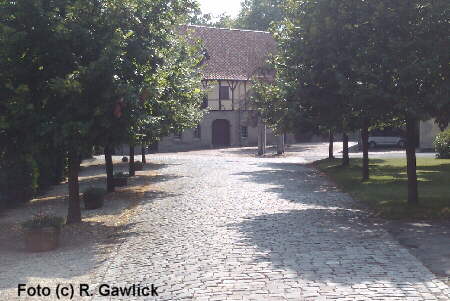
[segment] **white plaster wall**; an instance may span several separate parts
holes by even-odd
[[[247,98],[251,87],[250,83],[239,82],[234,91],[234,110],[232,110],[232,100],[221,100],[223,109],[219,112],[219,85],[217,81],[210,81],[208,85],[207,93],[208,97],[208,111],[205,115],[200,124],[201,130],[201,138],[194,138],[194,129],[185,130],[182,134],[181,139],[171,135],[162,139],[159,143],[159,150],[163,152],[170,151],[176,151],[193,149],[208,148],[212,147],[212,123],[217,119],[225,119],[229,121],[230,125],[230,140],[231,146],[257,146],[258,138],[257,119],[254,111],[248,111],[249,105],[245,103],[247,92]],[[267,129],[267,144],[277,144],[277,139],[270,129]],[[248,136],[247,138],[240,137],[241,133],[241,126],[247,126]],[[289,134],[286,143],[293,143],[294,136]],[[221,86],[229,86],[228,81],[221,81]],[[239,112],[240,104],[243,109]],[[230,89],[230,99],[232,92]]]
[[[433,141],[437,134],[441,132],[440,128],[435,124],[434,119],[433,119],[426,121],[422,121],[420,124],[420,148],[423,149],[432,149],[433,147]]]

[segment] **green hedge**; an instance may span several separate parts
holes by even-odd
[[[3,195],[5,207],[13,207],[32,199],[38,187],[39,170],[36,162],[30,154],[15,154],[13,155],[6,155],[1,162],[0,173],[0,194]]]
[[[435,139],[433,144],[435,149],[437,158],[444,159],[449,159],[450,157],[450,129],[448,129],[438,134]]]
[[[43,149],[32,153],[19,153],[11,151],[5,152],[0,161],[0,209],[14,207],[32,199],[38,190],[44,190],[52,185],[60,183],[64,178],[64,174],[66,166],[65,152],[55,149]]]
[[[38,186],[38,190],[43,190],[51,186],[59,183],[65,179],[64,174],[67,162],[65,156],[64,152],[54,149],[43,153],[45,152],[40,152],[35,155],[39,171]],[[51,156],[48,154],[51,153]]]

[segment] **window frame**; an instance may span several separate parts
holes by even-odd
[[[228,86],[219,86],[219,100],[230,100],[230,87]],[[225,97],[226,95],[226,99],[223,94],[226,88],[226,92],[227,90]],[[224,89],[224,91],[221,90]]]
[[[240,137],[244,139],[247,139],[248,137],[248,126],[241,126],[240,129]]]

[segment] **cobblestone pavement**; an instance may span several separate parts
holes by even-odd
[[[108,263],[109,268],[97,282],[118,285],[142,284],[140,286],[156,284],[160,296],[146,300],[357,300],[450,300],[450,288],[440,281],[413,256],[390,236],[376,221],[368,219],[363,212],[352,208],[353,202],[347,195],[339,192],[313,169],[297,163],[299,158],[271,158],[229,157],[212,153],[198,154],[151,155],[150,159],[162,174],[160,186],[164,193],[151,202],[143,205],[143,213],[135,218],[134,235],[127,239]],[[94,296],[93,300],[105,300],[104,296]]]

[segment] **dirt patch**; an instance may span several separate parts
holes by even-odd
[[[18,283],[29,283],[55,285],[61,282],[97,282],[95,275],[99,274],[99,269],[114,249],[116,249],[126,237],[137,234],[132,231],[134,225],[131,221],[133,216],[139,213],[140,209],[139,205],[152,200],[157,189],[154,179],[158,175],[152,165],[148,163],[143,170],[136,172],[136,176],[129,178],[127,187],[117,188],[116,192],[108,194],[105,199],[104,207],[96,210],[82,210],[83,222],[78,224],[65,225],[61,234],[61,245],[57,250],[43,253],[30,253],[25,251],[20,223],[38,213],[46,213],[66,217],[68,204],[67,183],[63,183],[54,187],[46,193],[27,204],[15,209],[4,211],[0,217],[0,280],[1,296],[16,297]],[[89,187],[106,187],[106,181],[105,169],[101,159],[84,161],[80,175],[80,193]],[[116,159],[115,166],[115,171],[127,171],[128,165]]]

